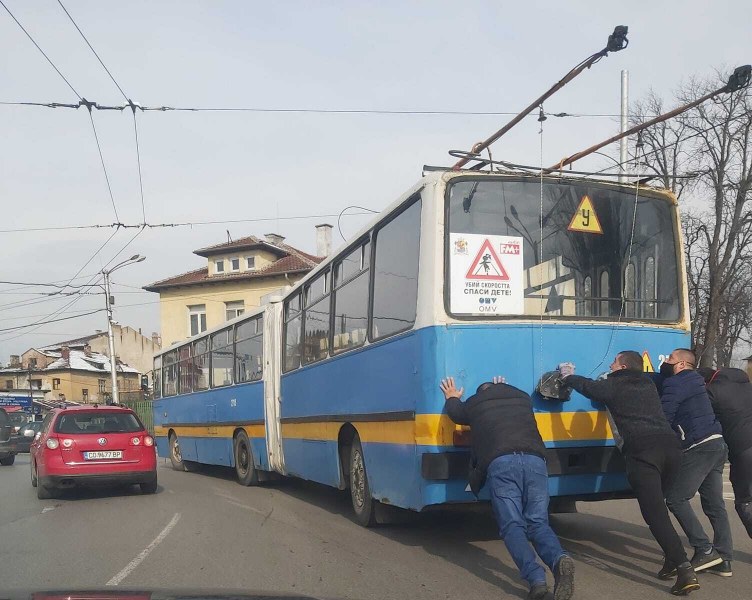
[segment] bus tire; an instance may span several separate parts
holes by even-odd
[[[359,437],[356,433],[352,443],[350,455],[349,480],[352,504],[356,519],[359,524],[365,527],[370,527],[376,524],[376,501],[372,498],[367,475],[363,451]]]
[[[257,470],[255,468],[253,454],[249,438],[246,431],[242,430],[235,436],[233,444],[235,468],[239,485],[248,486],[257,485],[259,481]]]
[[[188,470],[183,460],[177,435],[175,433],[171,433],[169,437],[169,446],[170,458],[173,469],[177,471],[186,471]]]

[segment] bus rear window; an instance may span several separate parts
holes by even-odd
[[[638,197],[636,211],[634,189],[575,182],[544,182],[541,215],[541,186],[538,180],[463,180],[451,185],[448,190],[447,275],[447,305],[452,315],[490,318],[522,316],[616,320],[678,321],[680,316],[679,268],[677,262],[678,248],[671,203],[647,193]]]

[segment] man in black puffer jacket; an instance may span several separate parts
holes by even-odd
[[[550,597],[546,583],[545,571],[536,558],[536,553],[551,570],[555,577],[554,600],[568,600],[574,592],[574,562],[565,552],[548,522],[549,493],[545,449],[533,412],[531,397],[520,389],[505,384],[503,378],[494,378],[493,383],[483,383],[474,395],[462,403],[463,388],[456,389],[453,378],[449,377],[441,382],[440,387],[446,399],[445,411],[455,423],[471,426],[472,442],[471,489],[477,496],[487,476],[492,506],[500,534],[522,577],[530,587],[529,600],[541,600]],[[530,547],[530,540],[536,549]]]
[[[750,537],[752,537],[752,385],[747,374],[743,370],[732,368],[722,368],[718,370],[702,368],[697,370],[704,377],[708,393],[715,413],[721,425],[724,438],[729,449],[730,477],[735,497],[735,508]]]
[[[594,380],[574,374],[574,366],[568,362],[558,366],[564,383],[588,398],[606,405],[623,441],[622,451],[624,455],[628,480],[634,491],[643,517],[664,553],[669,568],[663,567],[657,575],[666,581],[676,575],[677,579],[671,591],[676,595],[684,595],[700,587],[679,536],[673,526],[664,499],[664,493],[681,464],[682,452],[678,442],[663,414],[659,397],[655,385],[643,372],[643,358],[636,351],[622,351],[617,354],[610,367],[612,371],[605,380]]]
[[[727,448],[723,439],[721,426],[716,417],[706,390],[704,378],[695,370],[696,360],[694,353],[687,349],[675,349],[659,368],[663,379],[661,402],[666,417],[679,438],[683,451],[681,466],[666,496],[666,503],[681,525],[695,551],[691,562],[696,572],[710,568],[712,572],[726,577],[731,576],[732,540],[730,527],[723,497],[723,471],[727,457]],[[709,520],[714,532],[713,543],[708,537],[689,502],[699,490],[702,508]]]

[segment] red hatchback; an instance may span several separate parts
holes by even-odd
[[[133,411],[124,407],[85,405],[52,410],[47,416],[31,447],[31,483],[37,490],[38,499],[52,498],[57,490],[69,488],[78,485],[104,485],[139,484],[143,493],[153,493],[157,490],[156,452],[153,439]]]

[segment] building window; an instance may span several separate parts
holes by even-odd
[[[216,273],[223,273],[224,271],[224,260],[216,260],[215,263],[215,269]]]
[[[87,403],[89,399],[89,393],[88,389],[82,389],[82,399],[84,403]]]
[[[7,390],[13,389],[13,380],[6,380],[6,384],[5,386]]]
[[[60,385],[61,381],[59,378],[54,378],[53,381],[53,390],[57,390],[60,389]]]
[[[36,368],[37,366],[37,358],[30,358],[28,362],[30,368]]]
[[[238,258],[233,258],[230,260],[231,264],[231,270],[234,271],[239,271],[240,269],[240,259]]]
[[[99,392],[100,394],[104,394],[105,392],[106,380],[102,379],[99,379],[98,382]]]
[[[226,320],[230,320],[244,314],[244,300],[234,301],[226,302]]]
[[[255,268],[255,257],[246,257],[246,266],[248,270],[254,270]]]
[[[207,330],[206,315],[206,306],[202,304],[203,305],[196,305],[188,306],[189,316],[189,335],[193,336]]]

